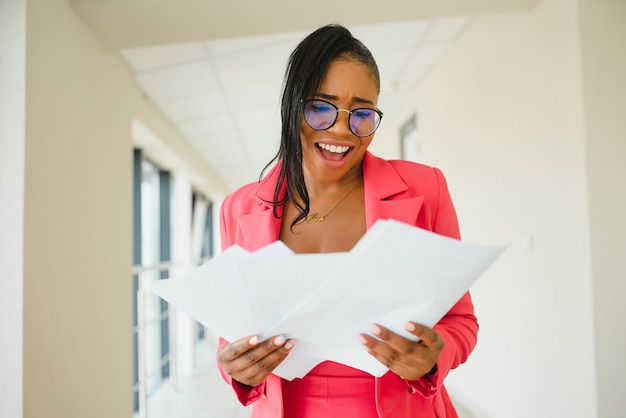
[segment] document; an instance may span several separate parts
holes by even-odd
[[[433,327],[503,252],[507,246],[484,246],[460,241],[393,220],[379,220],[372,226],[351,251],[341,253],[295,254],[279,240],[255,252],[248,252],[240,247],[233,246],[183,277],[161,280],[153,284],[152,289],[159,296],[230,342],[249,335],[258,335],[261,340],[279,334],[296,340],[296,344],[287,358],[273,372],[288,380],[303,376],[320,362],[330,360],[350,366],[379,377],[388,369],[366,352],[357,339],[358,334],[368,332],[372,324],[378,323],[407,338],[416,338],[403,329],[407,320]]]

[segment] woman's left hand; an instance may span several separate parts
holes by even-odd
[[[405,326],[407,331],[419,338],[419,341],[410,340],[401,336],[378,324],[373,325],[370,332],[378,338],[365,334],[359,334],[359,340],[370,354],[396,374],[407,380],[417,380],[433,369],[444,346],[444,342],[441,336],[431,328],[412,322],[408,322]]]

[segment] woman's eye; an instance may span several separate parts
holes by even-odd
[[[357,109],[352,112],[356,117],[363,119],[366,119],[371,117],[373,112],[373,110],[369,109]]]
[[[328,112],[332,110],[331,106],[328,105],[323,103],[312,103],[311,106],[312,110],[316,111],[317,112]]]

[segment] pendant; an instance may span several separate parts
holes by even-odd
[[[311,221],[319,223],[323,222],[325,219],[325,215],[321,215],[317,213],[311,213],[307,215],[307,221]]]

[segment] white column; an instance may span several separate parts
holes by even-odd
[[[0,417],[21,417],[23,409],[22,402],[23,396],[22,387],[23,377],[22,358],[23,344],[23,235],[24,201],[25,87],[25,41],[26,21],[25,0],[2,0],[0,4],[0,203],[0,264],[3,276],[0,280]]]
[[[191,235],[192,230],[191,226],[192,222],[191,215],[192,210],[191,205],[192,189],[189,175],[186,171],[178,170],[172,172],[172,188],[173,192],[172,201],[172,260],[176,267],[171,272],[171,278],[181,277],[193,268],[191,256],[192,251],[191,244],[192,240]],[[195,332],[195,322],[182,312],[175,310],[175,337],[176,341],[175,345],[176,367],[174,373],[179,377],[191,376],[194,368],[194,349],[193,345]]]

